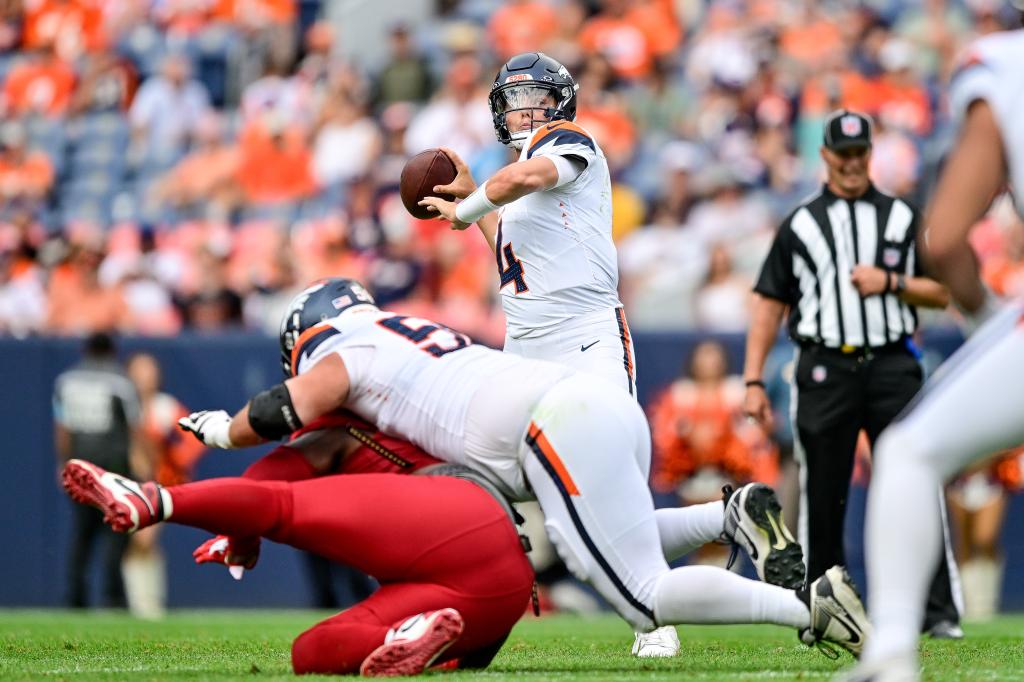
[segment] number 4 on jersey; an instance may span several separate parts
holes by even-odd
[[[511,242],[502,245],[502,238],[501,221],[499,220],[497,228],[495,253],[500,279],[500,289],[511,283],[515,282],[515,293],[519,294],[529,291],[523,275],[524,271],[521,261],[515,256]]]

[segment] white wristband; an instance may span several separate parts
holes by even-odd
[[[499,208],[500,207],[488,199],[486,192],[486,182],[485,182],[456,206],[455,217],[461,222],[466,223],[475,223],[483,217]]]

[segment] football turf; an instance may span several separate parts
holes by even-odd
[[[290,677],[289,654],[291,638],[328,614],[311,612],[251,611],[176,612],[160,623],[142,622],[114,613],[79,614],[60,611],[0,611],[0,680],[272,680]],[[628,655],[633,634],[613,615],[590,619],[525,616],[490,668],[483,672],[440,673],[453,679],[522,680],[827,680],[853,660],[845,654],[835,662],[798,643],[793,631],[771,626],[679,627],[683,648],[680,657],[666,660],[637,660]],[[967,626],[967,639],[961,642],[925,642],[923,656],[927,680],[1024,680],[1024,616],[1007,616],[990,623]]]

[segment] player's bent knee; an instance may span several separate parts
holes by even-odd
[[[294,640],[291,653],[294,674],[332,674],[337,675],[358,673],[359,667],[366,652],[346,651],[345,642],[336,637],[330,635],[317,625],[301,634]]]

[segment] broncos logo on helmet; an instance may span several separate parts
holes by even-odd
[[[530,52],[513,56],[499,70],[489,94],[488,101],[497,137],[501,143],[519,149],[530,136],[533,130],[510,131],[505,117],[509,113],[515,111],[544,109],[545,120],[535,122],[534,129],[539,125],[555,120],[575,121],[578,85],[564,65],[543,53]]]
[[[315,282],[295,297],[290,303],[281,323],[279,336],[281,352],[282,366],[286,376],[292,376],[297,369],[298,360],[302,353],[310,353],[318,345],[338,331],[329,325],[320,325],[325,321],[334,317],[351,308],[361,305],[376,306],[374,299],[364,286],[355,280],[344,278],[330,278]]]

